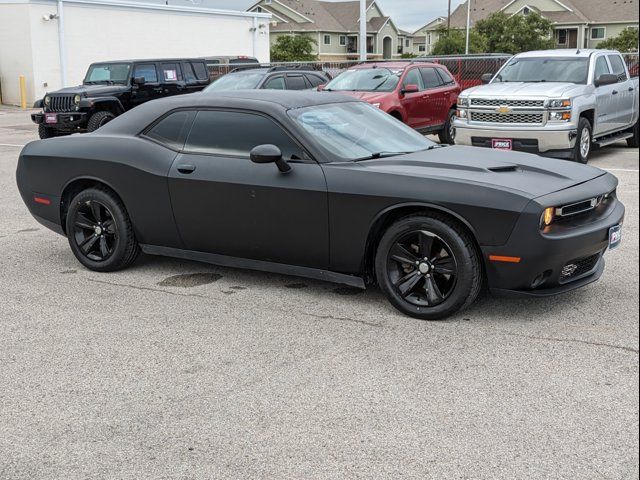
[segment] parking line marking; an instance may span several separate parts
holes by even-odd
[[[24,147],[25,145],[12,144],[8,144],[0,143],[0,146],[9,147]]]
[[[637,169],[625,169],[607,168],[603,168],[603,170],[617,172],[615,171],[624,172],[639,172],[639,170]]]

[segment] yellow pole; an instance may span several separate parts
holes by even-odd
[[[26,96],[26,82],[25,77],[24,75],[20,75],[19,80],[20,89],[21,107],[24,111],[26,108],[27,101]]]

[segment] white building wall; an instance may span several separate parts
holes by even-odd
[[[262,62],[269,62],[269,17],[258,14],[255,21],[259,28],[253,33],[254,17],[241,13],[230,15],[199,8],[136,4],[123,2],[93,3],[82,0],[64,0],[64,16],[67,86],[81,83],[89,64],[98,61],[144,58],[191,57],[226,55],[240,55],[255,56]],[[0,0],[0,78],[2,82],[3,102],[17,104],[20,100],[18,78],[21,73],[27,77],[27,95],[29,104],[46,93],[62,87],[58,41],[58,20],[43,21],[43,16],[57,13],[57,2],[49,0],[13,0],[20,3],[8,3],[12,0]]]

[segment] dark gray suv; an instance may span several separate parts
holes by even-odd
[[[328,83],[332,78],[325,72],[318,70],[284,67],[259,67],[257,68],[240,68],[220,78],[207,87],[204,91],[222,91],[256,89],[287,90],[315,90],[320,85]]]

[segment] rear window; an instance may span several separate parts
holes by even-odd
[[[327,80],[325,80],[318,76],[313,74],[307,74],[306,77],[312,87],[314,88],[322,84],[328,83],[327,82]]]
[[[439,74],[444,84],[451,84],[455,83],[454,79],[449,74],[447,71],[441,68],[436,69],[436,70]]]
[[[204,63],[196,62],[197,63],[192,63],[192,66],[195,73],[196,78],[199,80],[207,80],[208,78],[208,74],[207,69]]]
[[[286,81],[288,90],[305,90],[311,87],[307,84],[303,75],[287,75]]]
[[[181,80],[181,76],[182,77],[179,64],[175,63],[165,63],[167,64],[162,64],[161,68],[162,72],[162,77],[163,81],[168,82],[175,82]]]
[[[619,81],[623,81],[627,80],[626,70],[623,61],[621,57],[617,55],[609,55],[609,59],[612,69],[612,73],[618,76]]]

